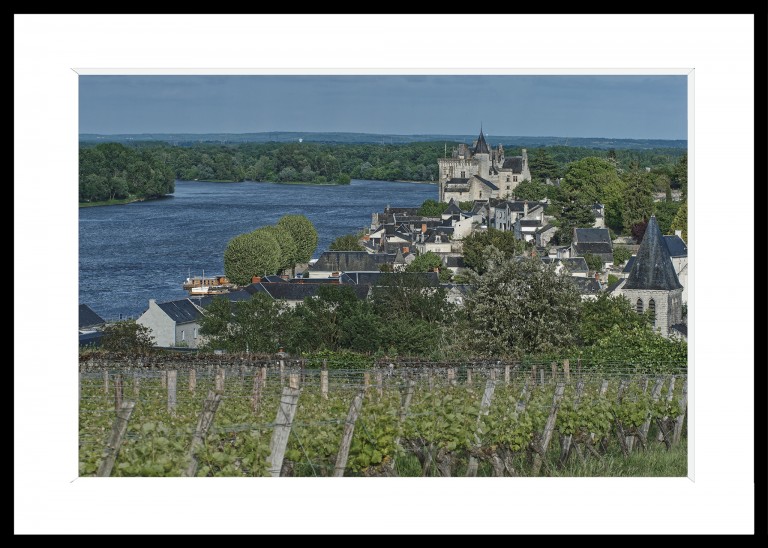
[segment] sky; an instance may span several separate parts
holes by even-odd
[[[249,133],[279,131],[312,132],[350,132],[392,134],[474,134],[482,123],[486,135],[626,138],[643,139],[687,139],[687,77],[674,75],[558,76],[488,75],[376,75],[362,76],[303,75],[283,76],[261,75],[219,76],[87,76],[79,76],[79,132],[103,134],[147,133]]]

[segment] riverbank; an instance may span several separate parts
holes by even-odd
[[[122,199],[116,199],[104,201],[84,202],[79,202],[79,208],[97,207],[101,206],[122,205],[139,202],[158,200],[174,196],[171,194],[151,197],[130,197]]]

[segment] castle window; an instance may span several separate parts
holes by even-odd
[[[656,326],[656,318],[655,303],[654,299],[650,299],[649,302],[648,306],[648,310],[652,318],[654,329]]]
[[[638,314],[642,314],[643,312],[643,303],[641,299],[638,299],[636,305],[636,309]]]
[[[506,187],[506,190],[510,190],[510,186],[508,184]]]
[[[517,176],[513,176],[513,182],[517,182],[518,181],[518,177]]]
[[[461,178],[466,178],[465,175],[465,171],[461,171]]]
[[[507,176],[506,178],[506,182],[510,182],[510,176]]]

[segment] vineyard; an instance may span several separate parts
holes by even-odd
[[[679,449],[686,439],[687,379],[685,368],[668,367],[663,374],[643,373],[630,366],[588,370],[565,362],[544,364],[427,364],[395,363],[369,369],[311,368],[304,362],[280,361],[199,363],[192,361],[146,363],[115,360],[80,362],[79,476],[523,476],[550,476],[613,459],[641,458],[646,453]]]

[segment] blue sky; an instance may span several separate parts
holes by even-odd
[[[396,134],[473,134],[481,124],[488,135],[677,139],[687,139],[687,78],[683,76],[418,76],[295,76],[79,76],[79,133],[241,133],[278,131],[391,133]]]

